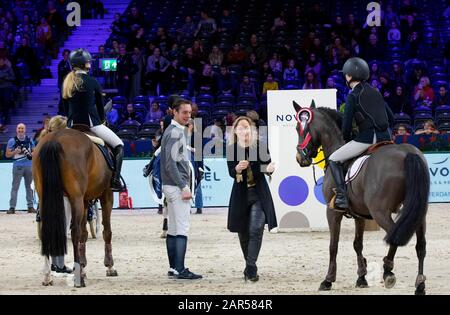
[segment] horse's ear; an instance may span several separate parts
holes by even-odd
[[[294,101],[293,100],[293,105],[296,112],[299,112],[302,108],[299,104]]]
[[[315,109],[316,107],[314,99],[313,99],[311,103],[310,108]]]

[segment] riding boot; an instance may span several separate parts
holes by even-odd
[[[111,182],[111,190],[120,192],[125,190],[126,189],[122,184],[121,179],[120,181],[120,176],[122,165],[124,152],[123,147],[122,145],[118,145],[113,149],[115,169],[113,173],[112,179]]]
[[[335,208],[340,209],[348,209],[348,202],[346,193],[346,189],[344,177],[342,163],[329,160],[329,166],[335,182],[336,184],[336,191]]]

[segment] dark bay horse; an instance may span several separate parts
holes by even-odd
[[[103,236],[105,243],[105,253],[104,264],[107,268],[106,276],[117,276],[117,272],[113,267],[112,247],[111,242],[112,236],[110,220],[113,203],[113,193],[110,189],[110,184],[112,172],[108,167],[102,154],[95,144],[82,132],[72,129],[64,129],[60,131],[50,133],[40,141],[33,155],[33,174],[36,190],[39,196],[42,225],[41,253],[48,259],[48,255],[55,256],[64,255],[67,250],[66,245],[67,239],[63,197],[67,196],[70,202],[72,218],[71,229],[71,235],[74,251],[75,273],[75,287],[84,287],[86,261],[86,243],[89,234],[86,227],[88,203],[92,200],[97,198],[101,201],[102,211]],[[50,273],[50,267],[46,272],[43,284],[47,285],[52,284]]]
[[[385,287],[392,288],[395,284],[396,278],[392,271],[394,266],[394,257],[398,246],[406,245],[415,232],[417,239],[416,250],[419,263],[418,274],[415,285],[417,294],[425,294],[425,278],[423,271],[426,248],[425,232],[430,182],[427,163],[421,151],[409,144],[383,146],[373,153],[363,166],[360,173],[347,187],[350,210],[358,215],[355,219],[355,236],[353,245],[357,256],[358,271],[357,287],[368,287],[365,277],[367,273],[367,264],[362,252],[365,217],[372,217],[387,233],[385,240],[390,247],[387,255],[383,261]],[[296,158],[301,167],[306,167],[312,165],[312,160],[317,154],[319,147],[323,147],[325,159],[345,143],[340,129],[342,117],[337,111],[326,108],[303,108],[294,101],[294,107],[297,113],[297,131],[299,135]],[[336,279],[336,260],[341,224],[343,213],[330,208],[330,202],[334,194],[333,189],[335,185],[330,169],[326,169],[323,184],[323,193],[328,205],[327,210],[327,218],[330,231],[330,240],[329,253],[330,257],[328,273],[320,286],[319,290],[330,290]],[[395,222],[392,217],[393,213],[400,213]]]

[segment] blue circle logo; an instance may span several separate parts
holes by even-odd
[[[290,206],[297,206],[305,202],[308,196],[309,192],[308,186],[305,180],[297,176],[290,176],[281,181],[278,192],[281,200],[285,203]]]
[[[326,202],[323,194],[322,187],[324,178],[323,176],[317,181],[317,185],[314,186],[314,193],[317,200],[323,204],[326,205]]]

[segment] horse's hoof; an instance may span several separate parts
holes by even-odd
[[[44,281],[43,280],[42,285],[45,286],[53,286],[53,280],[48,282]]]
[[[164,239],[167,238],[167,231],[163,231],[160,236],[160,238]]]
[[[116,270],[107,270],[106,272],[106,276],[110,277],[114,277],[118,276],[118,274]]]
[[[384,281],[385,287],[389,289],[394,287],[396,283],[396,278],[394,274],[390,272],[391,273],[385,274],[384,279]]]
[[[319,291],[327,291],[331,290],[332,286],[332,282],[325,280],[320,284]]]
[[[415,295],[426,295],[425,287],[425,283],[420,283],[417,287],[415,291]]]
[[[361,276],[357,279],[356,284],[356,288],[368,288],[368,283],[365,278],[365,276]]]

